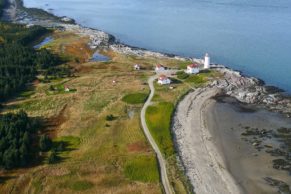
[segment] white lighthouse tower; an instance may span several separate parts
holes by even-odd
[[[209,69],[210,67],[210,58],[208,53],[205,54],[204,65],[204,69]]]

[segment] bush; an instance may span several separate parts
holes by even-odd
[[[127,103],[130,104],[140,104],[145,102],[148,96],[148,94],[142,93],[132,93],[134,94],[129,94],[123,97],[122,100]]]
[[[177,71],[177,78],[180,79],[187,79],[189,76],[189,74],[188,74],[183,71],[179,71],[178,73]]]
[[[56,151],[54,150],[53,149],[48,159],[48,163],[51,164],[53,164],[57,162],[58,161],[58,157]]]
[[[52,140],[46,135],[42,135],[40,138],[39,144],[40,150],[45,152],[50,150],[52,146]]]
[[[112,121],[116,118],[111,114],[109,115],[107,115],[106,118],[107,121]]]

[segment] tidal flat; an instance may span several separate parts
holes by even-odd
[[[214,144],[215,144],[223,157],[227,169],[231,174],[245,193],[271,194],[272,193],[290,193],[291,174],[290,173],[290,138],[291,120],[277,113],[270,112],[261,108],[240,103],[234,99],[229,97],[218,97],[208,106],[208,111],[204,113],[207,120],[206,124],[212,135]]]

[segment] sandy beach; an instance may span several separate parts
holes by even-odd
[[[198,89],[190,93],[181,101],[177,107],[173,122],[173,131],[175,138],[176,144],[181,160],[184,165],[186,173],[194,187],[195,192],[203,194],[216,193],[230,193],[234,194],[243,193],[271,194],[278,193],[278,188],[268,185],[264,178],[271,177],[289,183],[291,178],[286,171],[279,171],[273,168],[272,160],[277,158],[267,153],[267,147],[280,148],[280,143],[273,138],[264,137],[261,139],[257,137],[248,138],[241,135],[248,127],[262,129],[275,132],[279,127],[291,127],[291,120],[279,114],[257,108],[251,105],[241,104],[232,98],[227,97],[229,101],[221,102],[213,98],[218,93],[220,89],[207,87]],[[253,142],[259,142],[258,144]]]
[[[195,192],[202,194],[219,194],[223,193],[225,194],[242,193],[241,189],[231,175],[226,169],[226,166],[223,159],[212,141],[212,136],[208,129],[205,126],[205,118],[203,118],[203,113],[208,103],[212,103],[208,100],[219,92],[219,90],[215,88],[201,88],[203,89],[198,89],[186,96],[179,104],[177,108],[173,123],[173,130],[181,159],[186,169],[186,173],[194,187]]]

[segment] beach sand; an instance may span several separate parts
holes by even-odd
[[[242,193],[242,191],[229,172],[226,170],[223,159],[216,148],[215,144],[213,144],[212,136],[207,128],[205,128],[205,120],[203,116],[209,98],[216,95],[219,91],[218,89],[202,88],[204,89],[198,89],[188,95],[179,103],[173,122],[173,132],[175,136],[177,146],[182,162],[186,169],[186,173],[194,187],[195,192],[201,194],[225,194]]]
[[[181,101],[177,107],[174,117],[172,130],[175,137],[176,146],[183,164],[196,193],[203,194],[221,194],[254,193],[259,194],[278,193],[278,189],[270,186],[265,182],[264,177],[270,177],[278,179],[287,183],[291,182],[290,177],[286,171],[281,171],[273,169],[272,162],[274,158],[263,150],[259,151],[250,143],[243,140],[241,134],[245,129],[246,126],[273,130],[283,126],[287,127],[291,127],[291,120],[283,117],[278,114],[269,112],[264,110],[255,110],[252,105],[251,108],[243,106],[231,99],[230,102],[219,102],[212,98],[220,91],[214,88],[202,88],[190,93]],[[267,141],[275,147],[276,143],[271,139]]]

